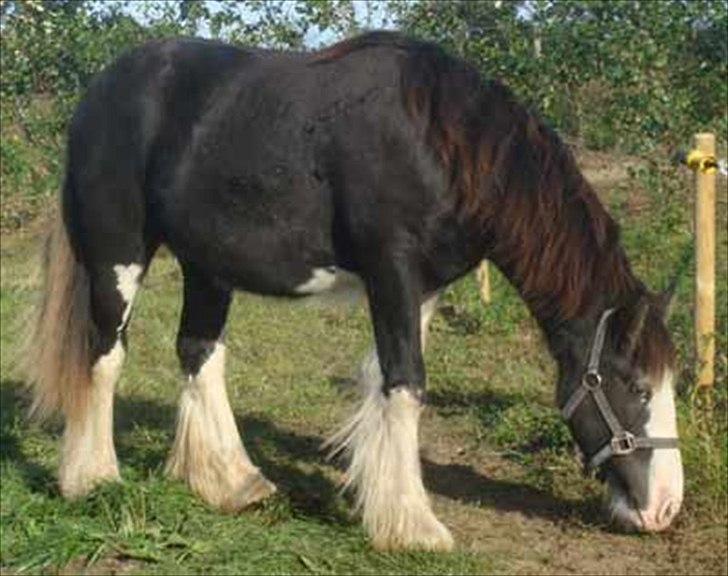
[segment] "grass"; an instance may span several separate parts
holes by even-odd
[[[581,475],[567,430],[553,407],[553,368],[535,324],[513,289],[492,270],[493,305],[482,307],[473,276],[449,289],[435,318],[428,347],[429,405],[422,426],[424,474],[438,515],[452,528],[459,546],[454,554],[385,554],[371,550],[346,498],[337,493],[342,471],[324,459],[318,444],[341,422],[351,407],[352,374],[371,342],[371,331],[363,308],[329,309],[237,294],[228,327],[228,389],[239,427],[252,457],[281,490],[270,502],[234,517],[211,511],[181,485],[164,479],[162,466],[173,435],[176,399],[181,381],[173,349],[180,308],[180,271],[172,258],[164,254],[155,261],[139,298],[130,330],[130,349],[115,404],[116,441],[124,484],[100,487],[88,500],[67,503],[59,497],[55,481],[60,423],[39,427],[26,422],[27,395],[10,370],[15,335],[10,327],[33,296],[32,257],[38,234],[26,230],[3,235],[0,283],[0,371],[1,375],[0,464],[3,497],[0,506],[0,570],[4,573],[239,573],[547,573],[605,571],[639,573],[726,573],[726,268],[728,261],[725,227],[719,227],[718,336],[718,382],[712,398],[712,416],[693,407],[691,319],[692,285],[689,269],[679,286],[679,298],[670,325],[680,351],[679,422],[687,482],[685,507],[674,529],[661,536],[633,536],[611,533],[599,516],[600,484]],[[607,199],[611,212],[623,223],[625,244],[637,273],[655,288],[666,285],[670,271],[690,242],[690,184],[668,167],[639,168],[610,184]],[[719,222],[726,222],[725,192],[719,202]]]

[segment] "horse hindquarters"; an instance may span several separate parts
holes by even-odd
[[[70,162],[62,199],[65,210],[62,218],[58,218],[47,241],[45,260],[45,286],[32,335],[24,354],[27,363],[26,380],[34,389],[33,412],[41,418],[60,410],[65,420],[59,471],[61,493],[68,498],[83,496],[100,482],[120,478],[113,442],[113,392],[125,354],[127,325],[134,297],[148,259],[144,247],[143,230],[126,230],[124,234],[116,234],[117,241],[109,258],[103,259],[101,248],[107,239],[102,220],[97,227],[82,227],[78,207],[83,198],[94,193],[94,188],[74,188],[73,166]]]

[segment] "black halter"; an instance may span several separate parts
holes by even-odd
[[[587,370],[583,377],[580,385],[574,392],[561,410],[562,416],[568,421],[587,396],[591,394],[602,417],[608,426],[612,435],[610,439],[605,445],[589,458],[586,464],[587,470],[593,470],[597,468],[613,456],[623,456],[631,453],[637,449],[672,449],[678,447],[678,438],[637,437],[622,427],[610,405],[607,397],[602,388],[602,377],[599,371],[599,363],[607,328],[607,321],[614,311],[611,307],[603,313],[599,321],[590,353]]]

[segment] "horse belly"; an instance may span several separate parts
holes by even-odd
[[[330,224],[313,219],[301,220],[283,219],[265,222],[230,211],[207,210],[184,218],[184,225],[168,226],[166,238],[171,250],[184,265],[190,265],[209,274],[221,283],[232,288],[263,294],[286,296],[305,296],[329,293],[339,294],[358,290],[358,276],[343,269],[337,260],[330,232]]]

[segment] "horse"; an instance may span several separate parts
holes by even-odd
[[[178,259],[183,273],[183,307],[175,348],[185,377],[167,471],[213,507],[236,513],[277,491],[246,453],[226,395],[224,328],[233,290],[291,298],[319,297],[356,281],[366,295],[376,344],[361,366],[361,405],[326,445],[348,461],[344,480],[374,548],[448,551],[453,548],[453,536],[434,514],[422,479],[417,425],[426,400],[423,355],[428,326],[441,292],[487,257],[516,288],[539,324],[558,369],[556,400],[588,468],[597,469],[608,490],[608,516],[624,529],[653,532],[669,527],[683,500],[683,470],[678,446],[673,382],[676,355],[664,319],[671,295],[650,291],[633,273],[619,239],[619,227],[607,213],[559,136],[500,81],[485,78],[475,67],[438,46],[394,32],[371,32],[311,53],[245,48],[197,38],[154,41],[125,53],[92,80],[69,125],[65,179],[60,196],[60,214],[45,246],[45,286],[27,351],[27,380],[34,388],[33,412],[42,418],[60,410],[65,419],[58,476],[63,497],[81,498],[102,482],[120,480],[112,433],[114,387],[124,360],[133,301],[157,248],[163,245]]]

